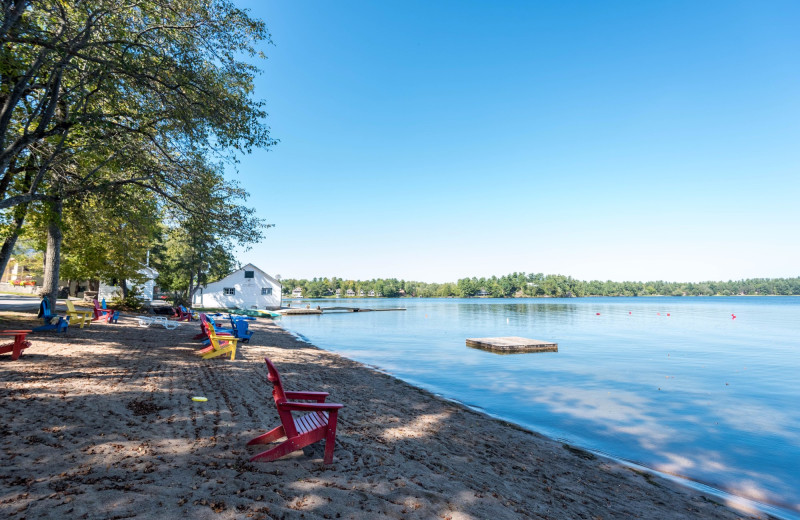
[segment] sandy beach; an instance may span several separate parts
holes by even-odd
[[[85,329],[72,328],[65,334],[42,333],[29,336],[33,344],[17,362],[0,355],[0,517],[15,519],[62,518],[89,519],[160,518],[455,519],[723,519],[750,518],[749,513],[731,509],[720,499],[523,430],[435,396],[368,367],[300,341],[269,320],[260,319],[250,327],[255,331],[251,343],[241,346],[236,359],[200,360],[191,354],[200,345],[191,339],[199,330],[197,323],[183,324],[177,329],[139,328],[132,317],[123,315],[118,325],[96,323]],[[273,463],[249,463],[249,457],[261,450],[244,446],[249,439],[279,424],[263,358],[272,358],[289,390],[328,391],[332,402],[343,403],[333,465],[322,465],[323,442]],[[3,313],[1,328],[32,327],[22,313]],[[207,402],[192,402],[191,396],[206,396]]]

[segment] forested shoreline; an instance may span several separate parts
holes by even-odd
[[[327,297],[438,297],[481,297],[500,298],[523,297],[578,297],[601,296],[734,296],[773,295],[777,296],[800,295],[800,277],[790,278],[757,278],[734,281],[676,282],[654,281],[647,282],[585,281],[575,279],[571,276],[516,273],[486,278],[463,278],[455,282],[433,283],[399,280],[395,278],[364,280],[346,280],[341,278],[283,279],[283,295],[289,296],[297,288],[302,289],[302,297],[310,298]]]

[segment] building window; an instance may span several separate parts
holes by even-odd
[[[272,293],[272,289],[271,287],[269,288],[262,288],[261,293],[263,295],[271,295]]]
[[[228,296],[232,296],[235,295],[235,288],[224,288],[224,295]]]
[[[244,273],[244,277],[245,279],[250,278],[254,278],[254,271],[249,271],[245,270]]]

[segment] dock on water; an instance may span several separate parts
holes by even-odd
[[[301,315],[322,314],[322,310],[317,309],[305,308],[290,308],[286,309],[281,309],[275,312],[283,316],[292,315]]]
[[[287,308],[274,311],[282,316],[299,315],[304,315],[329,313],[366,312],[393,311],[405,311],[405,308],[370,308],[348,307],[320,307],[312,308],[309,307],[305,308]]]
[[[476,338],[466,339],[466,346],[485,350],[497,353],[515,353],[538,352],[558,352],[558,347],[557,343],[519,337],[491,337],[487,338]]]

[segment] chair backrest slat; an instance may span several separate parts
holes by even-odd
[[[269,359],[265,358],[268,369],[268,378],[273,386],[273,397],[283,426],[288,436],[292,437],[297,435],[297,432],[292,415],[290,411],[281,409],[278,405],[287,401],[280,376],[275,367]]]

